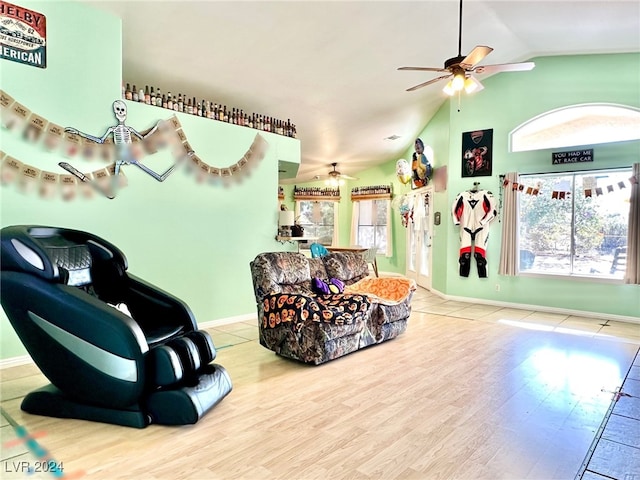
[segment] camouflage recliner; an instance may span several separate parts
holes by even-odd
[[[319,258],[310,258],[296,252],[269,252],[259,254],[250,264],[258,314],[260,344],[282,356],[317,365],[347,354],[370,345],[393,338],[405,331],[410,311],[410,294],[404,302],[393,305],[387,305],[366,294],[350,292],[325,294],[319,293],[311,286],[315,278],[327,281],[335,277],[348,286],[352,285],[368,276],[368,266],[359,252],[335,252]]]

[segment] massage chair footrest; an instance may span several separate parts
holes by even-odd
[[[129,409],[113,409],[101,406],[97,406],[80,403],[67,397],[54,385],[50,384],[28,393],[21,403],[21,410],[33,414],[61,418],[69,418],[94,421],[138,428],[145,428],[150,422],[150,418],[137,406],[133,406]]]
[[[162,389],[150,394],[146,400],[146,409],[152,419],[152,423],[167,425],[177,425],[194,424],[212,408],[222,400],[232,389],[232,383],[229,375],[222,365],[210,364],[199,370],[197,378],[189,385],[180,388]]]

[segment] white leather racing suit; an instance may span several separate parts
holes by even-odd
[[[492,193],[486,190],[460,192],[453,203],[452,212],[454,225],[460,225],[460,245],[459,270],[460,276],[469,277],[471,252],[473,246],[478,272],[478,277],[487,278],[487,270],[486,249],[489,233],[489,224],[497,215],[496,204]]]

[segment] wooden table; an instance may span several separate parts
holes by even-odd
[[[348,247],[330,246],[326,246],[327,250],[331,252],[364,252],[368,250],[368,248],[364,247],[359,247],[352,246]]]

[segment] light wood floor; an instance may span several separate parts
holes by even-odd
[[[209,329],[219,350],[216,362],[225,366],[233,379],[234,390],[196,425],[181,427],[150,426],[141,430],[89,422],[39,417],[23,413],[18,406],[26,393],[48,382],[32,364],[1,370],[2,405],[9,415],[32,434],[57,462],[62,462],[68,478],[187,479],[574,479],[611,404],[613,394],[627,374],[640,344],[638,325],[610,323],[595,319],[448,302],[420,289],[414,301],[408,330],[398,338],[314,368],[283,359],[258,345],[255,322],[244,322]],[[0,478],[25,478],[28,474],[17,469],[22,465],[34,466],[37,459],[23,444],[12,443],[16,433],[3,417],[0,430],[3,447]],[[33,474],[29,478],[53,478],[49,475]]]

